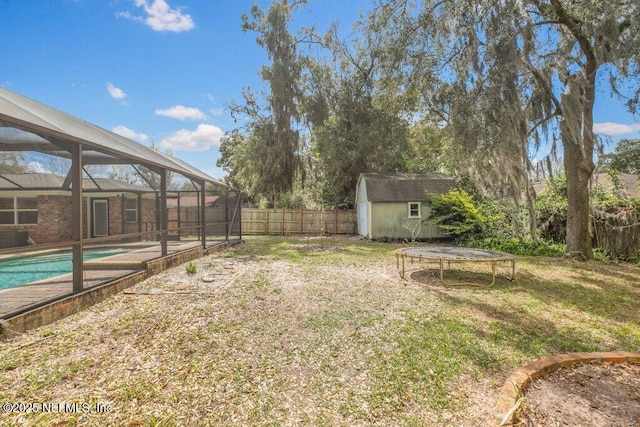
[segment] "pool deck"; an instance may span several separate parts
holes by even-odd
[[[84,267],[84,289],[98,284],[142,270],[146,262],[152,259],[160,257],[161,250],[160,244],[151,246],[124,253],[85,262]],[[73,285],[71,273],[48,279],[12,288],[0,290],[0,316],[44,301],[53,298],[72,294]],[[168,249],[168,255],[198,247],[202,244],[196,240],[192,242],[169,242]]]

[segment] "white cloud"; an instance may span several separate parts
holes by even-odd
[[[122,100],[127,97],[127,94],[122,90],[118,88],[111,83],[107,81],[107,90],[112,98],[119,100]]]
[[[117,16],[132,20],[138,22],[143,22],[156,31],[167,31],[178,32],[187,31],[193,29],[195,25],[191,16],[187,14],[183,14],[180,8],[176,9],[172,9],[165,0],[135,0],[135,6],[143,8],[147,15],[145,19],[131,15],[129,12],[119,12]]]
[[[123,18],[137,22],[144,22],[144,19],[141,17],[135,16],[130,13],[131,12],[125,11],[121,11],[116,13],[117,18],[118,17]]]
[[[30,173],[49,173],[49,172],[40,162],[36,161],[32,161],[28,163],[27,163],[25,167],[26,171]]]
[[[217,103],[216,98],[210,93],[205,93],[202,97],[207,99],[212,103],[214,104],[214,107],[208,110],[209,113],[214,116],[218,116],[223,114],[224,113],[224,109],[215,107]]]
[[[205,124],[201,124],[193,131],[183,129],[176,132],[172,135],[162,140],[160,146],[178,151],[191,151],[196,152],[209,150],[211,147],[220,145],[220,141],[224,134],[222,130],[216,126]]]
[[[149,136],[143,133],[137,133],[130,129],[125,126],[120,125],[113,128],[112,131],[117,134],[126,138],[132,139],[141,142],[145,142],[149,140]]]
[[[640,131],[640,124],[635,124],[629,125],[607,122],[602,123],[595,123],[593,129],[594,129],[594,133],[612,136],[628,134]]]
[[[181,120],[202,120],[208,117],[200,110],[196,108],[181,106],[183,105],[176,105],[176,106],[163,110],[159,109],[155,110],[155,114],[160,116],[164,116]]]

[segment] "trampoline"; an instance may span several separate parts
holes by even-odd
[[[412,265],[415,260],[419,262],[426,261],[438,262],[440,269],[440,279],[444,282],[444,269],[445,263],[449,266],[455,263],[490,263],[492,272],[492,281],[489,287],[496,283],[496,268],[497,264],[511,263],[511,277],[507,277],[508,280],[514,280],[515,274],[515,256],[499,252],[481,249],[459,247],[437,246],[431,246],[429,247],[414,247],[400,248],[395,251],[397,264],[397,268],[402,278],[405,278],[405,259],[409,260]]]

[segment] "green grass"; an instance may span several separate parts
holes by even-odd
[[[486,425],[498,388],[516,368],[544,356],[577,351],[640,351],[640,268],[630,263],[581,262],[547,257],[518,257],[515,282],[499,277],[493,287],[444,286],[432,264],[419,267],[424,270],[405,282],[398,277],[394,252],[400,245],[365,242],[354,238],[309,239],[305,238],[251,237],[244,244],[199,263],[202,275],[214,272],[227,274],[225,281],[241,272],[237,282],[217,293],[116,296],[92,308],[0,346],[0,401],[109,401],[116,409],[111,415],[91,418],[88,425],[287,425]],[[465,265],[446,270],[447,285],[491,282],[487,265]],[[62,415],[23,415],[27,423],[44,426],[69,421]],[[177,268],[176,284],[184,280],[185,266]],[[233,263],[233,270],[219,269],[220,262]],[[175,284],[165,277],[161,281],[169,290]],[[42,337],[49,339],[26,346],[21,345]]]

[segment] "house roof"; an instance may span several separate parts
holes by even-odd
[[[70,158],[69,146],[81,144],[83,149],[83,164],[137,164],[172,171],[194,180],[202,180],[222,187],[226,186],[206,174],[180,160],[143,145],[73,116],[0,87],[0,151],[38,151],[61,157]]]
[[[618,178],[622,186],[622,190],[631,198],[636,198],[640,197],[639,184],[638,175],[619,173]],[[595,174],[592,179],[593,181],[592,186],[600,185],[604,189],[611,192],[614,188],[613,182],[609,174],[605,173],[601,173],[599,174]]]
[[[18,173],[16,174],[0,174],[0,190],[61,190],[65,179],[58,175],[42,173]],[[83,181],[83,191],[90,191],[119,192],[137,192],[141,193],[148,192],[154,192],[154,190],[148,187],[140,186],[123,181],[104,178],[99,178],[89,179],[85,178]]]
[[[622,186],[622,190],[631,198],[639,198],[640,196],[639,183],[640,185],[639,176],[632,174],[619,173],[618,178]],[[606,172],[592,175],[592,183],[591,181],[592,188],[599,184],[605,191],[613,191],[614,186],[610,176]],[[537,196],[544,195],[546,192],[546,182],[533,183],[533,186]]]
[[[200,198],[197,196],[180,196],[180,207],[188,207],[199,206]],[[216,195],[214,196],[205,196],[205,206],[213,206],[215,202],[220,198]],[[178,201],[177,197],[167,198],[167,207],[178,207]]]
[[[453,178],[447,177],[441,174],[420,174],[398,173],[365,173],[361,175],[360,179],[366,181],[367,200],[373,202],[397,202],[426,201],[428,197],[428,193],[442,194],[447,192],[455,186],[455,182]]]

